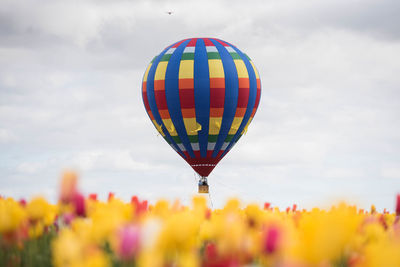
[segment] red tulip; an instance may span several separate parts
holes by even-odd
[[[27,203],[25,199],[24,200],[23,198],[19,200],[20,205],[24,207],[25,207]]]
[[[216,258],[217,256],[217,249],[215,244],[213,243],[208,243],[205,248],[205,254],[206,258],[211,260]]]
[[[292,209],[293,212],[295,212],[297,208],[297,205],[295,204],[293,204]]]
[[[136,216],[137,215],[139,215],[147,211],[148,205],[148,204],[147,200],[141,201],[139,200],[137,196],[132,196],[131,200],[131,204],[134,205],[135,209]]]
[[[91,194],[89,194],[89,199],[94,200],[92,201],[97,201],[97,194],[93,193]]]
[[[137,205],[139,202],[139,200],[137,196],[132,196],[131,199],[131,204],[133,204]]]

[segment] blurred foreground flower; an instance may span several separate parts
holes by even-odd
[[[25,221],[27,217],[27,212],[21,204],[10,198],[5,199],[1,198],[0,201],[0,232],[2,235],[11,234],[22,225]]]
[[[379,212],[373,204],[369,212],[343,203],[333,206],[327,210],[316,208],[309,211],[300,209],[296,204],[281,211],[266,201],[262,207],[256,204],[250,204],[243,207],[239,199],[230,199],[222,209],[213,210],[208,207],[206,199],[202,197],[194,197],[191,206],[184,206],[179,201],[171,202],[162,199],[153,204],[134,196],[127,202],[122,201],[116,194],[110,193],[106,201],[101,201],[95,193],[85,197],[78,189],[78,176],[72,172],[66,172],[62,178],[58,204],[53,204],[41,197],[18,201],[11,198],[0,198],[0,266],[38,266],[75,267],[86,266],[101,267],[105,266],[216,267],[250,266],[295,267],[319,267],[332,266],[363,267],[400,266],[400,195],[396,195],[396,205],[393,214],[387,211]]]
[[[127,226],[123,226],[117,231],[116,238],[115,250],[118,257],[123,260],[132,260],[139,250],[140,234],[140,230],[137,226],[133,225],[125,225]]]
[[[77,174],[73,172],[69,171],[68,171],[63,174],[63,176],[61,182],[60,198],[59,198],[62,203],[68,203],[72,202],[78,192],[77,185]]]

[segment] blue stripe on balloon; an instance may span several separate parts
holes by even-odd
[[[195,101],[196,119],[198,123],[202,126],[202,130],[198,131],[198,135],[200,150],[201,157],[205,158],[207,153],[208,137],[209,127],[210,105],[210,80],[209,75],[208,60],[206,48],[203,39],[198,39],[196,43],[195,53],[194,58],[194,89]]]
[[[237,142],[241,135],[241,133],[246,125],[250,117],[254,107],[256,99],[257,91],[257,82],[255,73],[253,67],[252,67],[250,62],[246,56],[238,49],[235,47],[231,45],[235,51],[239,54],[241,58],[244,62],[248,72],[249,78],[250,87],[249,92],[249,98],[248,103],[244,117],[239,128],[226,149],[220,157],[224,157],[227,152],[231,149],[233,145]]]
[[[168,63],[166,71],[165,80],[165,85],[166,99],[169,112],[173,123],[179,137],[190,156],[194,158],[195,156],[189,140],[187,134],[182,115],[180,102],[179,91],[179,69],[182,55],[187,43],[191,40],[187,40],[177,47],[171,56]]]
[[[176,150],[182,157],[186,158],[186,157],[182,152],[170,135],[162,121],[160,114],[159,114],[155,99],[154,88],[154,78],[157,67],[162,57],[170,47],[174,46],[172,45],[168,47],[154,60],[149,72],[147,80],[147,95],[150,108],[157,123],[162,126],[162,131],[163,131],[165,135],[167,140],[173,145]]]
[[[230,130],[234,117],[236,110],[238,98],[238,90],[239,86],[237,70],[234,62],[230,53],[226,50],[224,46],[217,41],[212,39],[210,39],[216,47],[220,55],[222,62],[224,70],[225,78],[225,95],[223,116],[221,124],[221,128],[217,138],[217,141],[212,156],[216,157],[222,146]]]

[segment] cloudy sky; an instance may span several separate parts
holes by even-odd
[[[400,2],[396,0],[356,1],[352,0],[306,1],[285,0],[267,1],[143,1],[40,1],[2,0],[0,7],[0,194],[17,198],[41,194],[53,201],[57,199],[59,179],[63,170],[72,169],[79,171],[82,190],[86,193],[97,192],[104,200],[109,191],[126,200],[134,194],[153,201],[162,197],[188,202],[197,189],[194,172],[157,133],[147,116],[141,98],[141,79],[150,60],[169,44],[188,37],[216,37],[230,42],[249,55],[259,70],[262,83],[262,95],[258,111],[247,133],[220,163],[210,176],[211,197],[214,207],[220,207],[228,196],[238,196],[245,202],[268,202],[283,208],[294,203],[302,207],[324,206],[341,198],[365,208],[374,203],[380,209],[394,209],[395,194],[400,192],[400,13]]]

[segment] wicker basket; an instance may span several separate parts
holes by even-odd
[[[199,185],[198,188],[198,193],[209,193],[209,186],[207,185]]]

